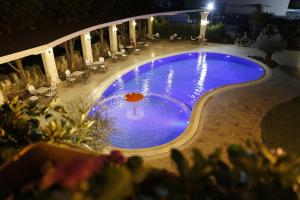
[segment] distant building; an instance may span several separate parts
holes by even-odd
[[[300,19],[300,1],[298,0],[291,0],[289,5],[287,13],[287,17],[291,19]]]
[[[298,0],[215,0],[215,3],[220,5],[221,4],[226,14],[250,14],[254,12],[256,4],[261,4],[266,12],[272,13],[277,16],[287,16],[290,12],[294,12],[294,15],[298,15],[295,12],[297,6],[299,10],[300,8],[300,1]]]

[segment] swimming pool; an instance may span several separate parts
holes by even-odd
[[[256,63],[250,60],[226,54],[214,53],[193,52],[181,54],[160,59],[147,63],[117,78],[105,91],[101,97],[100,104],[108,109],[107,116],[113,120],[115,129],[108,138],[112,146],[121,148],[130,149],[148,148],[163,145],[177,138],[188,127],[193,107],[198,100],[207,92],[223,86],[243,83],[260,79],[265,73],[264,69]],[[136,103],[128,102],[124,99],[125,94],[136,92],[144,94],[144,99]],[[93,110],[98,109],[98,107],[94,107]]]

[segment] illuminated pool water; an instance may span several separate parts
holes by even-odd
[[[109,138],[111,145],[117,147],[130,149],[145,148],[157,146],[161,145],[173,140],[181,134],[187,128],[193,106],[200,99],[202,95],[209,91],[226,85],[237,84],[256,80],[262,77],[265,73],[262,67],[252,61],[238,57],[224,54],[195,52],[172,56],[150,62],[139,67],[118,78],[115,82],[110,85],[102,95],[100,104],[108,108],[108,117],[112,118],[116,129],[112,133]],[[137,92],[141,93],[146,97],[138,103],[125,102],[124,95],[131,92]],[[99,108],[94,106],[94,110]]]

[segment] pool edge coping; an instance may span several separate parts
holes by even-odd
[[[134,149],[119,148],[111,146],[107,147],[105,151],[115,150],[119,150],[123,152],[125,156],[130,156],[137,155],[142,157],[147,160],[150,160],[165,157],[169,153],[171,149],[176,148],[181,150],[183,149],[194,141],[200,133],[197,134],[197,131],[203,129],[204,122],[203,117],[203,109],[207,104],[212,97],[230,90],[235,89],[257,85],[266,81],[271,77],[272,72],[267,65],[261,62],[249,57],[240,54],[232,53],[225,53],[221,51],[213,51],[201,49],[199,47],[191,50],[183,51],[157,56],[127,67],[113,74],[106,80],[90,95],[94,99],[98,99],[111,84],[121,76],[139,67],[152,61],[161,59],[167,57],[188,53],[202,52],[203,53],[216,53],[235,56],[241,58],[251,61],[257,64],[264,69],[264,75],[256,80],[246,82],[237,84],[233,84],[220,87],[209,91],[199,98],[194,106],[193,106],[190,119],[190,122],[187,128],[178,137],[173,140],[169,142],[155,147]]]

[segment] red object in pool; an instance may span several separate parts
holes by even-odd
[[[140,101],[144,99],[144,95],[140,93],[129,93],[125,95],[124,98],[126,101],[131,102],[136,102]]]

